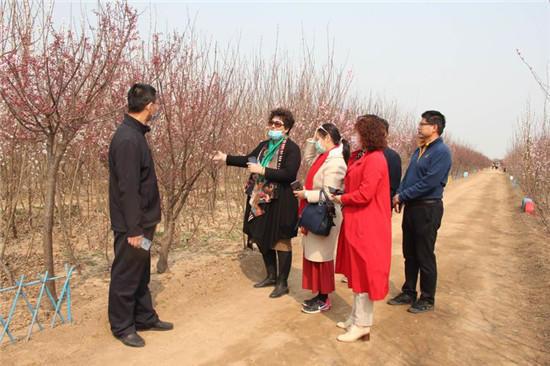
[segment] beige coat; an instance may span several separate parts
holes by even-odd
[[[315,175],[313,181],[313,189],[305,191],[306,198],[309,203],[314,203],[319,201],[319,197],[320,189],[323,188],[328,195],[329,191],[328,186],[344,190],[344,178],[346,173],[347,167],[342,154],[342,145],[330,151],[328,157]],[[302,244],[305,258],[314,262],[326,262],[334,259],[335,255],[335,250],[342,220],[342,214],[339,205],[336,205],[336,212],[335,225],[331,230],[329,236],[322,236],[309,233],[306,235],[302,236]],[[317,156],[314,144],[309,139],[304,150],[305,161],[310,167]]]

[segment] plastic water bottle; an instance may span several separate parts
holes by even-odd
[[[149,251],[151,247],[152,243],[152,241],[145,237],[143,237],[141,244],[141,248],[147,251]]]

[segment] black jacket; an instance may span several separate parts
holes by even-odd
[[[282,157],[280,169],[266,168],[265,177],[268,181],[276,182],[280,184],[280,190],[278,199],[274,200],[265,207],[265,214],[250,221],[248,221],[250,210],[249,197],[247,197],[244,219],[243,231],[260,246],[261,251],[271,248],[281,239],[291,239],[297,235],[298,208],[298,202],[294,195],[290,185],[296,178],[301,162],[301,156],[300,149],[296,143],[289,139],[286,144]],[[243,156],[227,156],[226,164],[230,166],[247,167],[248,158],[253,156],[257,158],[263,148],[267,145],[269,141],[262,141],[250,154]]]
[[[109,148],[109,200],[111,223],[112,229],[117,232],[124,232],[131,236],[138,236],[143,234],[143,229],[151,227],[159,223],[161,218],[160,197],[152,155],[144,135],[151,129],[128,115],[125,115],[123,122],[117,129],[111,141]]]
[[[390,201],[391,203],[394,195],[395,195],[400,184],[402,172],[401,159],[398,153],[390,148],[386,147],[383,152],[387,162],[388,166],[390,182]]]

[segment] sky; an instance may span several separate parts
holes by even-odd
[[[151,18],[156,22],[157,30],[182,30],[189,15],[195,19],[196,28],[203,37],[216,42],[219,46],[238,43],[242,56],[257,54],[260,47],[265,57],[271,57],[277,46],[292,58],[302,57],[302,37],[308,45],[314,45],[317,65],[327,61],[327,39],[333,44],[336,63],[353,72],[353,92],[366,97],[371,94],[396,102],[401,110],[420,116],[424,110],[440,110],[447,118],[446,133],[493,158],[503,158],[510,144],[518,119],[523,116],[529,102],[531,111],[542,116],[544,99],[542,91],[516,53],[518,48],[542,79],[546,77],[550,61],[550,0],[527,2],[442,2],[294,2],[265,3],[261,2],[235,2],[129,1],[142,13],[139,31],[145,36],[150,30]],[[96,3],[57,1],[54,8],[55,21],[66,23],[82,10],[91,11]]]

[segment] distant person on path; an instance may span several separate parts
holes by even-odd
[[[407,311],[413,313],[420,313],[430,311],[434,309],[437,276],[436,257],[434,252],[437,233],[440,226],[443,213],[443,207],[442,198],[451,166],[451,156],[450,149],[445,145],[441,136],[444,130],[446,123],[444,115],[437,111],[427,111],[422,114],[418,127],[418,147],[413,154],[402,182],[393,200],[394,205],[399,213],[402,205],[405,207],[402,221],[403,239],[403,253],[405,260],[405,281],[400,294],[388,301],[389,305],[411,305]],[[416,289],[419,272],[421,293],[418,299]]]
[[[310,167],[307,173],[304,188],[294,192],[295,196],[300,199],[300,211],[301,213],[308,203],[315,204],[327,198],[331,189],[343,190],[347,164],[350,154],[350,148],[348,142],[343,140],[337,127],[330,122],[317,127],[314,138],[307,140],[304,155],[305,160]],[[302,312],[310,314],[329,310],[331,306],[329,295],[335,290],[334,271],[334,256],[342,219],[340,207],[336,204],[336,216],[334,220],[335,226],[332,227],[328,236],[317,235],[302,228],[303,265],[302,278],[302,287],[318,294],[312,298],[303,302]],[[322,189],[327,196],[320,196]]]
[[[148,284],[150,280],[150,251],[145,242],[153,239],[155,229],[161,218],[160,199],[153,159],[145,135],[150,129],[148,124],[158,112],[159,108],[156,99],[156,91],[152,86],[145,84],[134,84],[128,92],[128,112],[114,134],[109,147],[109,198],[111,225],[114,232],[114,247],[115,255],[111,270],[111,279],[109,293],[108,313],[112,334],[125,345],[135,347],[144,347],[145,341],[135,332],[143,330],[169,330],[174,327],[171,323],[161,321],[154,309]]]
[[[251,152],[245,156],[228,155],[219,151],[213,156],[213,161],[223,161],[229,166],[248,168],[250,175],[246,190],[247,195],[243,229],[250,239],[257,244],[262,254],[267,274],[265,279],[255,284],[254,288],[276,286],[269,296],[273,298],[277,298],[289,293],[288,282],[292,259],[291,239],[297,235],[298,207],[298,202],[293,193],[291,184],[296,178],[301,162],[301,154],[299,146],[289,138],[289,133],[294,124],[294,117],[288,109],[278,108],[271,111],[267,123],[267,131],[268,139],[263,141]]]
[[[352,311],[346,321],[338,322],[337,326],[348,331],[338,336],[338,341],[351,342],[361,339],[368,340],[373,322],[373,313],[374,301],[384,299],[388,292],[391,255],[391,209],[389,204],[390,184],[387,162],[382,151],[387,147],[387,133],[382,119],[375,115],[358,116],[355,126],[355,135],[352,139],[352,145],[359,148],[351,154],[344,183],[344,194],[331,196],[334,202],[343,205],[343,219],[338,244],[336,260],[336,272],[345,275],[348,280],[348,287],[352,289],[354,297]]]

